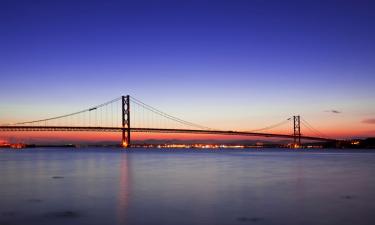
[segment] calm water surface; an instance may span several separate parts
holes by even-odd
[[[25,224],[55,225],[62,224],[85,224],[90,225],[101,224],[158,224],[162,225],[193,224],[225,224],[229,225],[242,224],[286,224],[290,225],[345,224],[375,224],[375,154],[367,151],[314,150],[299,152],[280,150],[206,150],[147,150],[137,149],[126,151],[111,148],[73,149],[28,149],[20,151],[1,149],[0,154],[0,225]]]

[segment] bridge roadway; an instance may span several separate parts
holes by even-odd
[[[205,130],[183,129],[175,129],[153,128],[135,128],[131,127],[130,130],[132,132],[155,133],[182,133],[205,134],[227,135],[242,136],[254,136],[276,138],[287,138],[293,139],[295,135],[281,134],[268,133],[256,132],[236,131],[216,130]],[[92,127],[58,126],[0,126],[0,131],[89,131],[96,132],[94,131],[103,132],[122,132],[122,130],[126,130],[129,128],[113,127]],[[322,141],[336,141],[333,139],[323,138],[321,137],[305,136],[301,135],[301,139],[307,140]]]

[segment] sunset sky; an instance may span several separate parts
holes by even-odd
[[[304,1],[270,1],[266,0],[198,1],[85,1],[71,0],[61,1],[1,0],[0,5],[0,124],[38,119],[73,112],[93,106],[120,96],[129,94],[163,111],[183,119],[218,129],[250,130],[277,123],[293,115],[299,115],[321,132],[332,138],[367,137],[375,135],[375,2],[370,0]],[[21,138],[15,134],[0,133],[0,139]],[[292,132],[291,126],[274,132]],[[22,138],[30,138],[32,134],[23,134]]]

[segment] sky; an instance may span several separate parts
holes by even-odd
[[[282,1],[253,0],[209,1],[145,1],[88,1],[0,0],[0,124],[38,119],[72,112],[90,107],[123,95],[129,94],[165,112],[196,123],[219,129],[250,130],[274,124],[294,115],[300,115],[315,128],[331,138],[367,137],[375,135],[375,73],[375,2],[370,0]]]

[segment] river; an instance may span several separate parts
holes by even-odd
[[[368,150],[308,150],[262,149],[224,150],[130,149],[126,151],[114,148],[36,148],[19,150],[0,149],[0,225],[26,224],[31,225],[85,224],[90,225],[114,224],[189,225],[198,224],[233,225],[238,224],[317,225],[321,224],[360,225],[375,225],[375,153]]]

